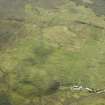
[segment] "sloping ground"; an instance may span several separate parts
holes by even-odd
[[[23,1],[19,0],[0,0],[0,17],[16,17],[21,18],[19,17],[24,18],[25,15],[24,10],[24,5],[28,3],[31,4],[33,4],[35,6],[48,9],[52,9],[55,8],[60,5],[64,4],[67,0],[52,0],[54,1],[50,0],[21,0]]]
[[[52,0],[54,1],[50,0],[21,0],[23,1],[19,0],[0,0],[0,17],[13,17],[24,18],[25,15],[24,10],[24,5],[28,3],[31,4],[35,5],[34,6],[43,8],[48,9],[55,9],[59,7],[61,5],[65,4],[67,2],[72,1],[76,3],[78,5],[83,5],[87,8],[91,8],[97,15],[105,15],[104,9],[105,11],[105,5],[104,7],[105,3],[105,0]]]
[[[79,93],[67,91],[62,92],[58,92],[56,95],[51,93],[49,97],[46,92],[50,85],[54,80],[58,80],[63,84],[69,83],[73,85],[77,84],[82,85],[87,87],[96,88],[100,89],[105,88],[105,74],[104,70],[105,62],[104,60],[105,56],[105,47],[104,49],[105,41],[105,25],[104,16],[97,17],[94,12],[90,9],[83,6],[78,6],[73,2],[68,2],[60,6],[53,10],[44,9],[42,8],[34,7],[30,4],[26,4],[25,7],[26,16],[24,22],[23,21],[20,28],[20,23],[13,20],[9,22],[2,21],[2,34],[0,37],[0,43],[3,47],[7,43],[6,49],[1,49],[0,54],[0,79],[1,77],[0,86],[0,93],[4,92],[8,93],[10,102],[11,100],[11,105],[27,105],[31,99],[33,102],[31,100],[30,104],[35,104],[40,105],[40,103],[37,98],[43,96],[43,100],[46,105],[60,105],[64,104],[70,105],[68,104],[78,105],[76,104],[83,105],[97,105],[104,104],[104,94],[98,96],[98,95],[92,97],[86,92],[79,92]],[[5,36],[4,36],[5,28],[11,32]],[[9,44],[12,40],[13,47]],[[89,96],[84,99],[83,96]],[[16,40],[14,44],[14,39]],[[67,100],[72,100],[70,102]],[[6,38],[9,37],[10,39]],[[72,101],[73,100],[77,102]]]

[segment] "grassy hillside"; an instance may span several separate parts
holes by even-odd
[[[25,16],[23,20],[16,18],[11,19],[9,18],[5,18],[0,20],[0,101],[0,105],[50,105],[105,105],[105,94],[92,94],[85,92],[73,92],[69,90],[65,91],[58,91],[54,94],[47,94],[46,92],[49,88],[49,87],[55,80],[60,81],[61,84],[81,85],[85,87],[89,87],[95,89],[105,89],[105,60],[104,62],[105,54],[105,16],[98,17],[91,9],[81,5],[77,5],[69,0],[65,0],[62,5],[60,5],[53,9],[49,9],[36,6],[30,3],[25,3],[23,9],[24,7]]]
[[[88,8],[91,8],[93,12],[94,11],[97,15],[105,15],[104,9],[105,11],[105,5],[104,7],[105,3],[105,0],[52,0],[54,1],[50,0],[0,0],[0,18],[3,17],[13,17],[24,18],[25,15],[24,10],[24,5],[28,3],[33,4],[35,6],[36,6],[46,9],[56,9],[58,6],[62,5],[68,1],[72,1],[76,3],[78,5],[83,5]]]

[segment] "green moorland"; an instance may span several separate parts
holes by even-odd
[[[54,9],[48,9],[35,6],[32,4],[25,4],[24,8],[25,14],[25,19],[18,19],[14,18],[12,19],[6,18],[0,20],[0,105],[105,105],[105,93],[99,94],[93,94],[83,91],[78,92],[67,90],[59,90],[55,92],[48,92],[50,93],[45,92],[49,87],[54,80],[60,81],[60,83],[66,85],[66,84],[75,85],[81,85],[85,87],[89,87],[95,89],[105,89],[105,16],[97,16],[91,9],[81,5],[77,5],[73,2],[69,0],[65,0],[63,4]]]

